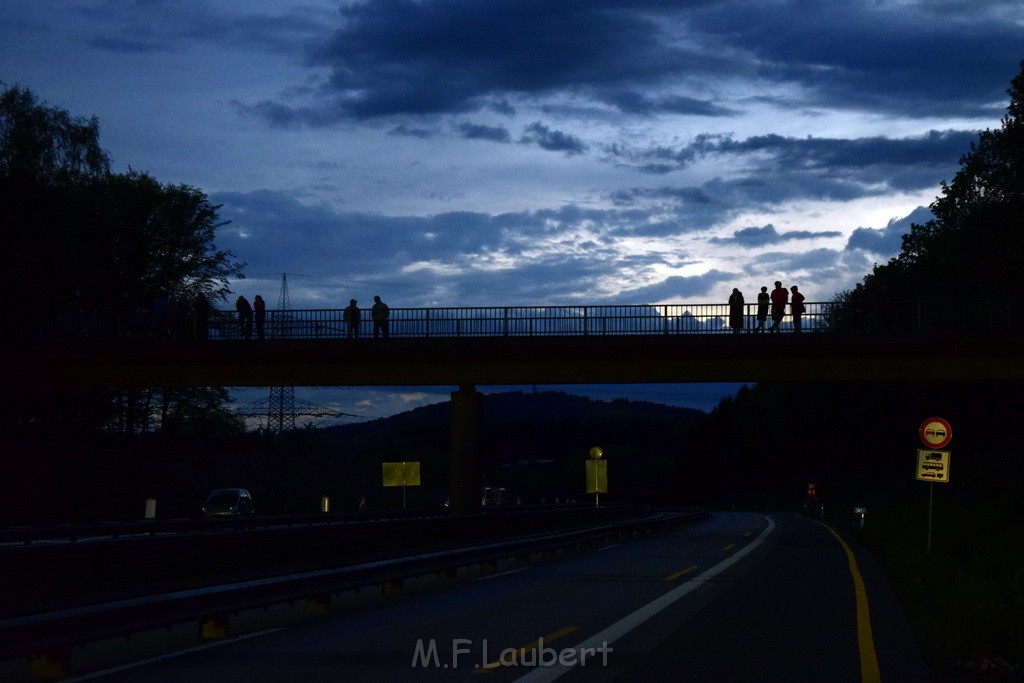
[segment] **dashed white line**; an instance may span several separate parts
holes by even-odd
[[[225,645],[283,630],[283,628],[271,628],[219,641],[209,643],[161,655],[119,666],[87,674],[70,679],[66,679],[64,683],[74,683],[98,678],[119,672],[174,658],[187,654]]]

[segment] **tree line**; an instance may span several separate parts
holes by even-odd
[[[200,295],[211,301],[224,301],[229,291],[229,278],[242,276],[242,266],[230,252],[215,247],[216,230],[225,224],[205,193],[189,185],[164,183],[141,171],[112,172],[108,154],[100,147],[98,119],[71,116],[66,110],[41,103],[30,89],[16,85],[0,91],[0,205],[5,231],[7,291],[5,326],[17,327],[62,314],[98,312],[138,313],[152,311],[155,301],[192,302]],[[18,426],[61,423],[76,428],[102,428],[128,434],[160,428],[169,431],[196,428],[221,430],[233,422],[224,407],[227,393],[220,389],[154,389],[138,392],[96,391],[60,396],[40,390],[33,396],[10,397],[4,415]]]

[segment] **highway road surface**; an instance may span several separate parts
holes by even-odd
[[[137,661],[72,672],[80,680],[159,682],[408,681],[739,681],[798,682],[924,681],[932,680],[899,605],[875,562],[849,538],[816,521],[789,514],[713,513],[708,520],[656,535],[577,552],[525,566],[499,566],[495,573],[338,607],[324,616],[232,634],[227,639],[181,648]]]

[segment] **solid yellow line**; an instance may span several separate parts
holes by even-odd
[[[854,583],[856,604],[858,640],[861,674],[862,683],[880,683],[881,679],[873,638],[866,589],[855,559],[853,552],[841,537],[831,528],[826,525],[816,522],[825,527],[838,541],[845,551]]]
[[[697,565],[693,565],[670,575],[664,578],[665,581],[672,581],[684,575],[693,572],[700,567]]]
[[[542,637],[518,649],[516,657],[517,661],[522,659],[524,654],[538,648],[542,642],[550,642],[576,631],[580,627],[567,627],[548,635]],[[487,673],[503,666],[500,659],[483,665],[479,668],[474,670],[474,673]]]
[[[731,543],[729,544],[728,544],[722,548],[723,551],[727,551],[730,550],[735,547],[735,544]]]

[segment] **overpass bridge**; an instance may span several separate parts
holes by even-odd
[[[250,324],[247,338],[234,311],[219,311],[200,323],[194,316],[158,319],[150,315],[89,315],[54,317],[21,325],[4,333],[9,346],[0,368],[7,389],[47,386],[52,388],[186,386],[372,386],[726,382],[836,380],[1024,380],[1024,302],[937,302],[894,302],[860,311],[832,303],[807,303],[799,334],[788,314],[778,333],[755,333],[754,306],[748,305],[742,331],[729,329],[727,304],[391,309],[388,338],[374,338],[368,310],[355,330],[350,330],[340,309],[268,311],[261,338]]]
[[[356,330],[349,330],[342,310],[269,311],[260,334],[238,320],[234,312],[217,312],[208,319],[95,314],[33,321],[8,332],[9,345],[0,370],[5,389],[113,387],[126,389],[159,386],[458,386],[452,394],[451,496],[453,513],[464,514],[479,508],[479,449],[482,400],[477,385],[895,380],[899,381],[1024,380],[1024,305],[1017,302],[919,302],[888,302],[861,311],[830,303],[808,303],[798,331],[790,314],[776,333],[753,333],[753,309],[749,306],[742,330],[728,328],[728,305],[597,306],[392,309],[387,338],[374,338],[367,313]]]

